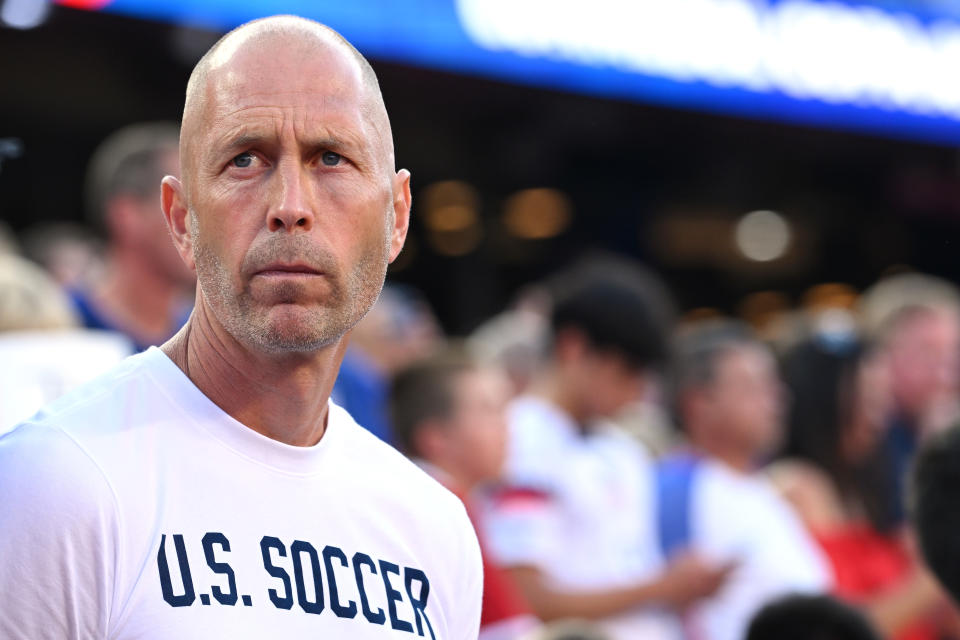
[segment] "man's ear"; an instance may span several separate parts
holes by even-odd
[[[182,183],[175,177],[166,175],[161,184],[161,207],[174,243],[181,257],[190,269],[196,271],[193,253],[192,238],[190,231],[189,209],[186,200]]]
[[[393,262],[402,250],[409,227],[412,202],[411,187],[411,173],[405,169],[400,169],[393,179],[393,199],[394,217],[389,258],[389,262]]]

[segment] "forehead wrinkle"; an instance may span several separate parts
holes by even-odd
[[[262,141],[278,141],[284,136],[284,129],[291,128],[300,146],[307,148],[325,146],[336,146],[340,148],[348,148],[356,152],[366,152],[372,145],[366,125],[362,120],[356,123],[325,122],[318,124],[311,124],[309,114],[299,113],[294,109],[280,108],[281,118],[275,118],[278,109],[270,106],[257,105],[234,110],[218,118],[214,124],[222,124],[225,130],[214,138],[213,146],[236,146],[244,142],[252,143]],[[254,115],[250,118],[238,121],[231,125],[226,122],[240,113],[263,111],[262,116]],[[354,131],[354,124],[362,128],[362,132]]]

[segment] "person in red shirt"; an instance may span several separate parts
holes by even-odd
[[[834,575],[835,595],[859,606],[882,636],[904,640],[932,640],[957,624],[957,614],[915,553],[912,531],[899,525],[890,497],[894,490],[893,468],[882,454],[883,422],[891,400],[890,366],[883,354],[854,342],[837,345],[816,337],[797,343],[784,357],[784,374],[793,400],[790,412],[790,431],[783,458],[770,469],[775,481],[793,505],[830,560]]]
[[[507,436],[504,412],[508,398],[508,383],[503,373],[491,367],[478,364],[464,352],[452,349],[413,364],[399,372],[393,381],[391,392],[391,410],[395,442],[400,449],[462,500],[478,532],[483,560],[484,582],[480,640],[509,640],[530,632],[539,625],[520,592],[506,572],[492,562],[485,550],[484,541],[471,508],[469,494],[480,485],[498,478],[505,460]]]

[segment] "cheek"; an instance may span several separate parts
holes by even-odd
[[[251,226],[245,226],[239,223],[239,215],[228,218],[208,209],[209,213],[200,216],[194,239],[195,246],[201,247],[208,260],[214,258],[220,267],[234,273],[238,272],[248,247],[250,247],[258,229]]]
[[[386,245],[389,236],[388,225],[389,219],[385,219],[386,208],[380,198],[372,196],[369,191],[358,189],[330,193],[318,210],[316,224],[320,229],[322,234],[331,245],[342,247],[344,251],[349,251],[352,262],[375,251],[378,255]]]

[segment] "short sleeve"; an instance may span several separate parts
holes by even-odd
[[[38,640],[107,638],[115,582],[114,573],[117,543],[116,503],[108,484],[99,469],[78,445],[59,429],[33,424],[24,424],[0,438],[0,591],[3,595],[3,614],[0,618],[0,637]]]

